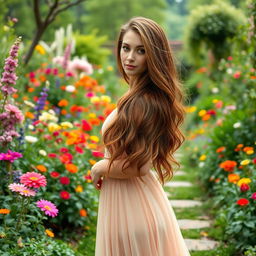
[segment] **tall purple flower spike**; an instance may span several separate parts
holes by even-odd
[[[9,57],[5,59],[4,72],[2,73],[2,77],[0,81],[0,89],[5,96],[10,95],[16,92],[18,90],[16,89],[11,86],[16,84],[17,77],[18,78],[15,73],[16,68],[18,65],[18,59],[17,59],[19,47],[21,41],[21,37],[18,37],[16,40],[9,53]]]

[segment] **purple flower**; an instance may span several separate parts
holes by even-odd
[[[15,70],[18,64],[18,58],[17,60],[19,45],[21,41],[21,37],[20,37],[18,38],[17,38],[9,53],[9,57],[5,59],[5,62],[4,71],[2,75],[0,86],[0,89],[5,96],[15,93],[17,90],[12,87],[11,85],[15,85],[16,83],[17,78],[18,78],[15,73]]]
[[[22,123],[24,119],[24,117],[21,111],[20,110],[20,109],[13,105],[9,104],[8,103],[5,107],[6,112],[10,115],[10,117],[14,119],[15,121],[15,123]]]
[[[0,160],[8,161],[12,163],[15,161],[13,160],[15,160],[22,157],[23,156],[22,154],[18,152],[14,152],[10,150],[8,150],[7,153],[0,153]]]

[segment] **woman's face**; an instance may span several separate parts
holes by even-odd
[[[142,73],[147,69],[146,56],[145,50],[143,45],[139,34],[131,30],[129,30],[124,34],[120,52],[120,55],[122,66],[124,70],[128,77],[138,75]]]

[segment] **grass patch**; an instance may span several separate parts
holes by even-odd
[[[196,186],[191,186],[193,187],[164,187],[164,190],[170,194],[170,198],[169,199],[190,199],[199,200],[201,199],[204,192],[203,192],[201,188]]]
[[[223,237],[223,229],[220,227],[210,227],[206,228],[196,229],[191,229],[185,230],[181,229],[182,234],[184,238],[196,239],[200,239],[206,235],[206,233],[208,234],[207,237],[214,240],[218,241],[219,240],[221,241]]]
[[[192,251],[190,252],[191,256],[237,256],[239,255],[235,253],[235,249],[234,245],[228,245],[228,246],[223,243],[224,244],[220,244],[220,246],[212,250],[196,251]]]
[[[194,206],[196,207],[184,208],[173,208],[174,211],[177,218],[178,219],[183,219],[202,220],[204,219],[199,217],[202,215],[206,215],[204,213],[203,206]]]

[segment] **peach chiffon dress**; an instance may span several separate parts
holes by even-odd
[[[183,239],[175,214],[161,185],[157,178],[156,173],[150,170],[148,174],[143,176],[144,183],[137,177],[125,179],[104,178],[100,191],[98,212],[95,256],[191,256]],[[116,108],[106,119],[102,127],[102,134],[110,123],[116,117]],[[105,157],[109,152],[105,151]]]

